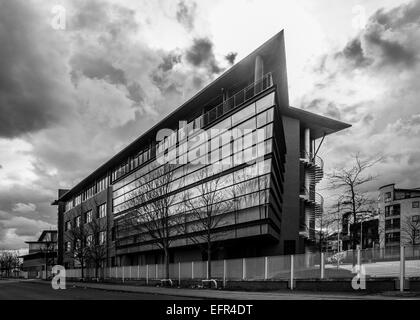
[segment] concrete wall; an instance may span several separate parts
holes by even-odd
[[[284,253],[284,241],[291,240],[296,242],[296,253],[303,253],[304,251],[299,240],[300,200],[299,201],[300,183],[300,164],[299,160],[300,152],[300,121],[289,117],[282,116],[285,135],[287,152],[286,157],[284,183],[282,222],[280,236],[280,242],[281,252]]]

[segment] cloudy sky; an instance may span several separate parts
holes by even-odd
[[[385,160],[373,169],[381,176],[369,187],[375,191],[379,185],[394,182],[403,187],[420,187],[420,61],[420,1],[372,0],[368,1],[296,0],[287,1],[269,0],[117,0],[0,0],[0,248],[23,248],[24,241],[35,238],[41,229],[55,228],[57,209],[49,204],[56,198],[57,189],[72,186],[214,78],[279,31],[285,29],[289,84],[291,105],[351,123],[353,128],[327,138],[320,153],[326,162],[327,171],[347,164],[351,155],[358,152],[367,157],[382,154]],[[65,29],[57,28],[57,10],[65,8]]]

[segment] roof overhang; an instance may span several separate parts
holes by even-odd
[[[322,138],[322,137],[345,129],[351,127],[351,125],[337,120],[320,115],[309,112],[305,110],[293,107],[288,108],[283,110],[283,115],[288,116],[292,118],[299,119],[306,129],[308,127],[311,131],[311,138],[316,139]]]

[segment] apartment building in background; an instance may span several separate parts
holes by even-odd
[[[156,158],[162,155],[177,161],[172,173],[183,184],[173,192],[177,199],[170,210],[188,216],[185,200],[190,201],[194,195],[194,188],[222,179],[223,183],[218,188],[224,192],[222,202],[235,204],[221,214],[221,223],[210,231],[218,235],[213,259],[223,259],[299,253],[315,250],[315,220],[323,211],[323,198],[316,190],[316,186],[323,176],[323,161],[317,154],[326,136],[349,127],[342,122],[289,106],[284,36],[283,30],[232,67],[186,102],[69,190],[59,190],[59,197],[53,204],[58,206],[58,224],[59,262],[69,266],[77,266],[72,256],[73,248],[82,245],[70,237],[75,229],[95,224],[97,232],[88,236],[90,241],[104,246],[103,264],[107,266],[161,263],[163,258],[156,240],[128,227],[126,223],[127,218],[136,207],[135,199],[142,191],[141,181],[150,179],[162,165]],[[194,221],[187,218],[188,222],[184,233],[174,235],[170,251],[170,262],[179,262],[205,259],[205,255],[191,239]],[[164,128],[172,133],[161,140],[157,138]],[[188,161],[190,152],[205,161]],[[203,172],[207,175],[201,180],[193,179]],[[208,133],[197,138],[203,131]],[[168,140],[173,148],[167,147]]]
[[[394,183],[379,188],[378,207],[380,213],[379,226],[380,243],[382,247],[400,246],[400,244],[411,245],[420,244],[420,188],[406,189],[396,188]]]

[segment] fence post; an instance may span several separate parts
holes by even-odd
[[[115,268],[115,279],[117,279],[117,265]]]
[[[178,262],[178,286],[180,286],[181,282],[181,262]]]
[[[130,264],[129,269],[129,278],[131,281],[132,275],[132,267]]]
[[[226,262],[226,259],[224,259],[223,262],[223,287],[226,287],[226,270],[227,272],[226,268],[227,266]]]
[[[244,257],[242,260],[242,271],[243,271],[242,275],[242,279],[245,280],[246,278],[246,260]]]
[[[140,265],[136,266],[138,267],[137,270],[137,279],[140,279]]]
[[[149,281],[149,266],[147,263],[146,268],[146,285],[148,285]]]
[[[158,264],[155,264],[155,278],[158,279],[159,279],[158,272]]]
[[[321,279],[324,279],[325,275],[325,261],[324,252],[321,252],[321,264],[320,262],[321,270]]]
[[[191,279],[194,279],[194,261],[192,261],[191,264],[191,271],[192,269],[191,274]]]
[[[268,278],[268,257],[265,257],[264,262],[264,280],[267,280]]]
[[[362,270],[360,269],[361,267],[361,253],[360,246],[357,246],[357,264],[359,269],[357,270]]]
[[[404,290],[405,272],[405,248],[406,247],[402,246],[400,248],[400,292],[403,292]]]
[[[122,282],[124,283],[125,270],[125,266],[122,266]]]
[[[291,265],[290,280],[290,289],[293,290],[294,288],[294,255],[291,255],[290,258]]]
[[[206,279],[209,279],[209,260],[207,260],[206,265]]]

